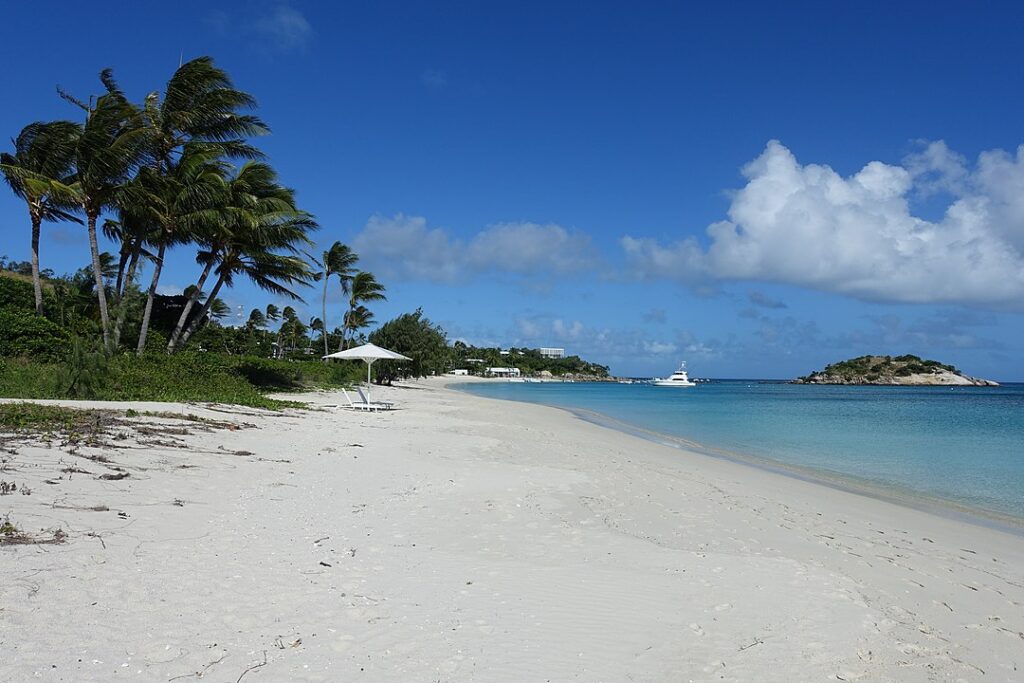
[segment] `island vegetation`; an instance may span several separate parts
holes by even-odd
[[[794,383],[809,384],[860,384],[883,385],[955,385],[996,386],[994,381],[970,377],[960,372],[955,366],[921,358],[915,355],[908,354],[899,356],[877,355],[867,355],[831,364],[824,369],[796,379]]]
[[[522,347],[511,347],[507,349],[496,347],[478,347],[469,345],[457,340],[453,345],[453,367],[466,369],[470,374],[485,374],[488,367],[517,367],[524,376],[536,376],[569,377],[584,379],[603,379],[609,377],[609,367],[581,359],[578,355],[555,358],[543,356],[539,349]]]

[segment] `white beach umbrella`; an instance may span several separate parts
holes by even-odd
[[[371,378],[371,370],[373,362],[377,360],[413,360],[404,355],[388,350],[371,343],[369,343],[346,350],[323,356],[324,359],[334,359],[363,360],[367,365],[367,400],[369,396]]]

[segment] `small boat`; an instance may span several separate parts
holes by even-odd
[[[682,362],[679,369],[667,378],[653,378],[650,382],[653,386],[684,387],[691,387],[696,386],[695,382],[691,381],[686,370],[686,363]]]

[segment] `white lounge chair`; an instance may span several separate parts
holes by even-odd
[[[353,401],[351,397],[343,387],[341,390],[348,404],[347,406],[341,406],[355,410],[370,411],[374,411],[388,409],[379,404],[369,403],[362,401]]]
[[[371,402],[367,396],[363,391],[361,387],[357,386],[356,390],[365,405],[374,405],[380,407],[377,409],[389,410],[393,409],[394,403],[381,401],[377,402]]]

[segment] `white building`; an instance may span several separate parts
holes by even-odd
[[[467,369],[462,369],[456,368],[451,371],[451,374],[457,376],[466,376],[469,374]]]
[[[489,367],[485,370],[487,375],[495,377],[520,377],[521,373],[519,369],[514,367]]]
[[[541,356],[545,358],[560,359],[565,357],[565,348],[549,348],[541,347],[539,350]]]

